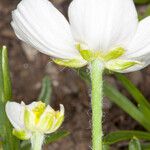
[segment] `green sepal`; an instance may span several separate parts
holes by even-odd
[[[19,130],[21,131],[14,129],[13,130],[13,135],[17,137],[18,139],[22,140],[26,140],[30,139],[31,135],[27,132],[23,130]]]
[[[94,53],[92,51],[88,50],[80,50],[80,53],[83,58],[84,59],[88,61],[89,62],[94,60],[95,58]]]
[[[111,50],[105,55],[103,57],[104,60],[107,61],[119,58],[121,56],[125,53],[125,50],[123,48],[119,47],[118,48]]]
[[[89,62],[90,62],[96,59],[99,59],[103,61],[107,61],[116,59],[120,57],[125,53],[125,49],[121,47],[116,48],[111,50],[106,53],[105,53],[98,51],[94,51],[86,49],[83,49],[79,43],[78,45],[77,43],[76,48],[80,53],[83,58],[84,59]]]
[[[102,55],[99,51],[95,52],[91,50],[86,49],[82,49],[80,44],[78,44],[77,43],[76,48],[79,52],[84,60],[85,60],[89,62],[90,62],[98,58],[102,59]]]
[[[122,71],[131,67],[135,65],[142,65],[141,62],[129,60],[115,59],[117,60],[112,60],[106,63],[105,65],[107,69],[118,72]]]
[[[75,59],[66,60],[62,59],[53,59],[54,62],[59,65],[73,68],[78,68],[82,67],[86,65],[86,63],[81,60]]]

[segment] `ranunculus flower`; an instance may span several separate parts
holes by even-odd
[[[15,136],[22,140],[26,140],[32,138],[32,135],[33,137],[34,133],[38,133],[42,135],[43,139],[44,138],[44,134],[47,134],[55,132],[61,125],[64,119],[64,109],[63,105],[60,105],[60,111],[54,111],[49,105],[47,106],[46,107],[45,103],[39,102],[34,102],[29,105],[25,105],[22,101],[21,105],[15,102],[7,102],[6,107],[6,113],[10,121],[14,128],[13,133]]]
[[[104,67],[110,70],[120,72],[129,72],[139,70],[150,64],[150,59],[149,61],[150,54],[150,16],[139,22],[136,10],[134,5],[133,0],[73,0],[69,7],[68,16],[69,14],[69,23],[65,18],[48,0],[22,0],[19,4],[17,8],[12,14],[13,20],[11,24],[18,38],[36,48],[43,53],[50,55],[57,64],[63,65],[71,67],[81,67],[89,63],[95,59],[100,59],[103,66]]]

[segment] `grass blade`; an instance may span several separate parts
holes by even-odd
[[[5,105],[7,101],[7,100],[11,100],[12,96],[11,87],[11,83],[9,73],[8,64],[7,51],[6,47],[2,47],[4,48],[0,49],[0,88],[0,117],[0,134],[2,138],[2,142],[3,150],[19,150],[19,140],[16,139],[12,134],[12,127],[7,118],[5,110]]]
[[[47,144],[58,141],[59,140],[63,138],[68,136],[70,133],[67,131],[58,131],[54,133],[47,136],[46,135],[45,142]]]
[[[134,119],[140,123],[143,127],[149,131],[150,131],[150,123],[148,119],[142,114],[144,113],[141,113],[138,109],[128,98],[123,95],[116,89],[112,86],[107,83],[105,83],[104,86],[104,92],[105,96],[107,96],[110,100],[116,104],[122,109],[126,112]]]
[[[4,96],[6,101],[13,99],[12,98],[12,87],[10,75],[9,65],[8,58],[7,49],[4,45],[2,52],[2,67],[3,77],[4,91]]]
[[[117,78],[123,85],[132,96],[135,100],[136,102],[142,106],[145,106],[149,111],[150,113],[150,104],[143,95],[136,87],[128,78],[121,74],[117,73],[115,75]]]
[[[110,150],[110,146],[108,145],[103,144],[103,148],[101,149],[106,150]]]
[[[150,150],[150,143],[144,143],[146,144],[142,144],[142,150]]]
[[[52,91],[51,82],[49,78],[49,76],[48,78],[47,76],[43,78],[42,85],[41,93],[40,94],[38,100],[42,101],[47,104],[50,104],[51,95]]]
[[[136,137],[137,138],[141,140],[150,140],[150,133],[141,131],[131,131],[125,130],[127,131],[118,131],[110,133],[104,137],[103,142],[105,144],[110,144],[108,145],[123,141],[128,140],[130,140]]]
[[[149,0],[134,0],[135,4],[145,4],[150,2]]]

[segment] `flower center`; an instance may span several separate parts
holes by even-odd
[[[46,103],[38,102],[37,106],[32,109],[32,111],[36,117],[35,121],[37,124],[39,120],[41,115],[42,115],[46,107],[45,104]]]

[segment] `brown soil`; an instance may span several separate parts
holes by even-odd
[[[61,102],[65,107],[66,111],[65,123],[64,121],[62,128],[68,130],[72,133],[66,138],[50,145],[45,146],[45,149],[54,150],[91,150],[91,120],[90,95],[90,91],[85,83],[78,77],[77,73],[70,69],[59,67],[51,62],[48,56],[31,50],[25,49],[20,41],[16,37],[10,25],[11,17],[11,11],[17,6],[18,0],[0,0],[0,45],[7,45],[9,52],[9,59],[11,71],[11,75],[13,84],[13,99],[18,102],[23,101],[29,103],[37,99],[41,86],[41,80],[45,75],[49,75],[52,80],[53,89],[52,100],[52,105],[57,109]],[[121,129],[142,129],[137,123],[119,108],[110,102],[108,99],[104,98],[104,116],[103,120],[104,132],[105,134],[111,131],[115,131]],[[148,99],[150,96],[149,88],[150,82],[150,67],[141,72],[136,72],[129,75],[133,82],[140,88]],[[66,15],[66,9],[69,3],[68,0],[53,0],[54,4]],[[113,77],[110,76],[106,79],[118,87],[121,91],[125,93],[124,91],[116,81]],[[119,144],[114,146],[114,149],[123,150],[127,144],[126,142]]]

